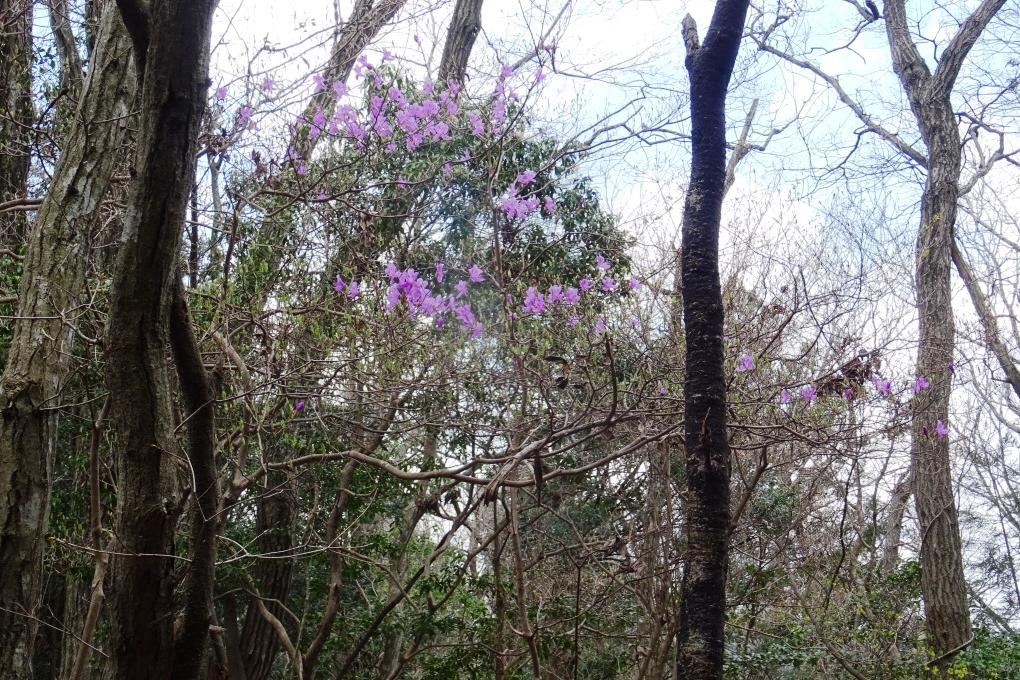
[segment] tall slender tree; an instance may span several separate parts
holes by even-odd
[[[722,678],[730,508],[730,452],[727,433],[723,340],[724,314],[719,273],[718,247],[722,205],[726,187],[726,95],[739,48],[749,3],[745,0],[718,0],[703,45],[692,17],[688,14],[683,21],[683,38],[687,52],[686,65],[691,85],[692,164],[683,217],[681,274],[686,355],[684,385],[685,407],[685,448],[686,470],[684,571],[677,649],[676,679]]]
[[[954,496],[948,439],[935,429],[948,421],[955,330],[951,297],[951,269],[961,170],[961,140],[951,98],[958,74],[972,46],[1006,0],[984,0],[961,26],[940,56],[933,74],[911,37],[904,0],[890,0],[885,3],[886,30],[894,68],[905,93],[927,150],[925,157],[926,178],[921,201],[921,213],[915,248],[915,286],[919,328],[916,374],[931,385],[915,396],[912,423],[911,459],[915,501],[920,527],[921,585],[933,653],[932,665],[943,673],[972,638],[957,509]]]

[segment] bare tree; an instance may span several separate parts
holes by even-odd
[[[681,268],[685,349],[685,425],[684,436],[686,472],[684,571],[677,648],[676,677],[696,679],[722,678],[726,589],[730,515],[730,455],[726,418],[726,386],[723,361],[724,314],[718,262],[718,242],[726,180],[726,94],[738,52],[749,2],[745,0],[718,0],[703,45],[699,44],[696,22],[688,14],[683,21],[683,37],[687,52],[686,65],[691,83],[692,162],[683,218]]]

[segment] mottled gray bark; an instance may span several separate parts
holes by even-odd
[[[0,0],[0,203],[26,197],[30,157],[29,151],[34,113],[31,96],[32,20],[32,0]],[[0,212],[0,246],[16,249],[23,243],[26,221],[23,211]]]
[[[915,396],[913,404],[911,456],[915,503],[920,527],[921,584],[935,672],[943,673],[972,638],[957,511],[955,503],[948,438],[936,434],[936,422],[948,423],[955,332],[951,299],[951,249],[953,245],[961,166],[960,137],[951,101],[952,91],[964,59],[992,17],[1005,4],[1005,0],[985,0],[962,25],[940,55],[935,72],[931,72],[911,38],[904,0],[890,0],[885,3],[886,28],[894,69],[906,94],[927,151],[926,161],[927,175],[921,201],[921,218],[915,246],[915,286],[919,323],[919,340],[916,373],[930,382],[930,387]]]
[[[29,233],[17,315],[7,364],[0,382],[0,631],[0,668],[8,669],[11,678],[27,677],[40,587],[43,540],[48,520],[51,463],[56,435],[56,411],[52,410],[65,377],[72,336],[70,326],[83,282],[85,264],[98,206],[108,187],[124,138],[134,91],[134,79],[126,34],[114,7],[104,13],[97,50],[64,151],[55,168],[53,181]]]

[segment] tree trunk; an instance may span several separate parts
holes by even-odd
[[[210,0],[173,0],[141,6],[129,0],[117,0],[130,34],[142,78],[141,115],[131,191],[113,283],[107,334],[107,384],[117,444],[118,501],[116,527],[118,553],[112,565],[112,646],[115,675],[119,680],[198,678],[192,650],[175,649],[173,629],[173,536],[179,510],[169,452],[176,450],[171,435],[171,400],[166,364],[168,317],[188,196],[193,184],[196,141],[207,99],[209,41],[214,3]],[[204,584],[198,590],[189,570],[182,638],[194,644],[195,612],[205,597]],[[208,549],[202,529],[193,527],[193,557],[205,561]],[[211,486],[196,475],[194,493],[203,507]],[[189,411],[195,406],[181,375]],[[175,357],[181,352],[175,337]]]
[[[689,14],[683,21],[683,36],[687,51],[686,65],[691,82],[692,164],[684,211],[681,266],[686,354],[686,370],[684,383],[686,471],[684,571],[677,648],[676,679],[722,678],[726,584],[730,514],[729,502],[730,454],[726,426],[726,392],[723,359],[724,316],[718,262],[718,244],[726,171],[725,105],[727,88],[737,56],[749,0],[718,0],[703,46],[699,46],[696,24]]]
[[[951,303],[951,260],[961,167],[960,137],[951,101],[952,91],[963,61],[988,23],[1004,4],[1004,0],[986,0],[965,20],[941,54],[933,74],[911,38],[904,0],[888,0],[885,4],[886,28],[894,69],[905,92],[927,150],[925,160],[927,175],[921,202],[921,219],[915,247],[915,287],[919,321],[919,342],[916,373],[931,385],[916,395],[913,402],[911,459],[915,501],[921,534],[920,555],[922,593],[936,672],[943,673],[972,638],[957,512],[953,490],[948,438],[936,434],[937,421],[948,424],[955,328]]]
[[[33,3],[29,0],[0,0],[0,203],[26,197],[30,157],[30,147],[34,110],[31,95],[32,21]],[[15,210],[0,214],[0,245],[16,251],[24,241],[26,219],[23,211]]]
[[[43,538],[48,522],[51,460],[56,438],[56,415],[51,408],[65,377],[72,336],[65,324],[67,315],[76,304],[83,284],[84,267],[98,206],[108,187],[128,126],[134,79],[127,35],[114,6],[104,12],[97,53],[84,88],[75,123],[54,172],[51,186],[32,225],[20,288],[18,312],[6,366],[0,382],[0,538],[0,667],[8,670],[12,678],[26,677],[36,626],[33,618],[39,598]]]
[[[454,82],[462,85],[465,78],[467,65],[474,43],[481,28],[481,8],[484,0],[457,0],[444,46],[438,77],[441,82]]]

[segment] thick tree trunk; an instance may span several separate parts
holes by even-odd
[[[143,78],[140,120],[134,176],[114,278],[107,334],[107,383],[117,442],[118,501],[116,529],[119,553],[113,561],[112,646],[116,678],[123,680],[179,678],[198,678],[202,654],[175,648],[172,598],[174,587],[173,533],[180,510],[168,453],[176,451],[171,434],[171,399],[166,363],[168,317],[188,197],[193,183],[196,141],[207,99],[209,42],[214,1],[208,0],[173,0],[141,6],[129,0],[118,0]],[[191,645],[204,643],[208,625],[195,641],[199,623],[193,618],[206,596],[203,584],[196,584],[189,571],[181,638]],[[208,535],[200,526],[192,528],[193,556],[204,563],[209,552]],[[211,486],[196,474],[194,492],[203,508]],[[181,377],[187,404],[192,412],[196,405]],[[205,524],[214,524],[213,518],[197,513]],[[175,337],[175,357],[182,350]]]
[[[467,65],[474,43],[481,28],[481,11],[483,0],[457,0],[450,26],[448,30],[438,74],[440,82],[454,82],[462,85],[465,78]]]
[[[0,203],[26,197],[30,157],[29,151],[34,113],[31,95],[32,24],[32,1],[28,0],[0,0]],[[24,212],[15,210],[0,214],[0,245],[15,250],[23,243],[26,222]]]
[[[134,89],[134,76],[126,32],[114,7],[109,7],[103,17],[97,50],[72,130],[56,167],[50,189],[31,228],[19,296],[19,306],[7,363],[0,384],[0,635],[0,665],[14,678],[27,677],[36,624],[32,618],[38,603],[43,541],[48,519],[51,460],[56,436],[56,415],[51,408],[65,376],[72,337],[67,324],[69,311],[77,304],[97,208],[108,187],[125,136]]]
[[[726,391],[723,358],[724,315],[718,264],[718,242],[726,175],[725,105],[727,88],[736,59],[749,0],[718,0],[703,46],[699,46],[696,24],[689,14],[684,20],[683,35],[687,51],[686,65],[691,82],[692,164],[684,211],[681,266],[686,357],[686,370],[684,384],[686,469],[684,574],[677,646],[676,680],[722,678],[730,507],[730,454],[726,427]]]

